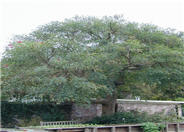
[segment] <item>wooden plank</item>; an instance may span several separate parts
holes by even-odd
[[[116,127],[116,132],[128,132],[128,130],[129,132],[128,127]]]
[[[111,128],[107,127],[103,127],[105,128],[98,128],[98,132],[111,132]]]
[[[173,124],[168,124],[168,132],[177,132],[177,128],[176,124],[171,123]]]
[[[182,124],[180,124],[180,131],[183,132],[184,132],[184,123]]]
[[[139,126],[132,126],[131,128],[131,132],[143,132],[143,129]]]

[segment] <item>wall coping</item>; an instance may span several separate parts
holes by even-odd
[[[159,104],[184,104],[184,101],[167,101],[153,100],[140,100],[126,99],[118,99],[116,100],[117,104],[132,103],[144,103]]]

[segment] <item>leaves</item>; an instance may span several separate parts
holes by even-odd
[[[67,101],[76,102],[90,102],[90,98],[108,98],[110,95],[118,97],[126,97],[123,95],[139,96],[146,99],[166,99],[179,97],[183,97],[184,63],[184,43],[182,33],[176,33],[170,30],[162,29],[153,25],[132,23],[126,21],[121,17],[108,17],[99,18],[91,17],[77,17],[60,22],[54,22],[41,26],[29,35],[25,36],[17,36],[21,40],[13,39],[15,40],[5,52],[1,61],[2,67],[2,91],[8,100],[13,97],[20,99],[27,97],[37,97],[44,100],[58,102],[63,102]]]

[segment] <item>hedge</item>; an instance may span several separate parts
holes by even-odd
[[[61,104],[43,103],[32,103],[28,104],[15,102],[1,102],[1,123],[3,127],[15,127],[16,125],[18,126],[35,125],[39,125],[39,121],[59,121],[66,120],[70,119],[71,105]],[[34,122],[33,124],[29,121],[35,122],[36,120],[36,124]]]

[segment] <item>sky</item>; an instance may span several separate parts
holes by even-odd
[[[0,0],[0,57],[4,51],[6,46],[8,45],[11,38],[15,35],[28,34],[39,26],[48,23],[52,21],[63,21],[64,19],[73,17],[77,15],[80,16],[93,16],[100,17],[104,16],[123,15],[126,20],[132,21],[140,23],[148,23],[156,25],[163,28],[172,28],[178,31],[184,31],[184,0]]]

